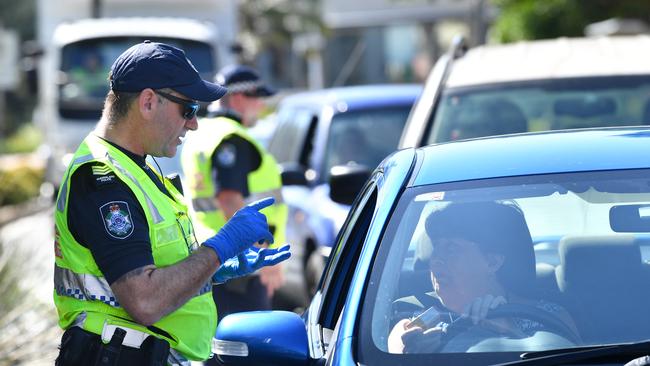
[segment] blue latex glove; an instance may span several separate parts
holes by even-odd
[[[273,249],[265,248],[260,249],[254,246],[239,254],[236,257],[230,258],[223,263],[212,277],[213,281],[217,283],[223,283],[234,278],[248,275],[265,266],[271,266],[281,262],[287,259],[291,256],[289,244],[282,247]]]
[[[236,256],[254,244],[266,242],[273,243],[273,237],[268,227],[266,216],[258,211],[273,204],[274,200],[271,196],[264,199],[254,202],[238,210],[228,222],[220,229],[218,233],[204,242],[203,245],[212,248],[217,254],[221,263],[228,259]]]

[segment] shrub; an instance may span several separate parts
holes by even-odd
[[[20,166],[10,170],[0,170],[0,206],[16,204],[21,203],[38,196],[41,183],[43,182],[44,176],[44,170],[42,169],[29,166]]]
[[[0,142],[0,154],[15,153],[21,153],[32,152],[38,147],[42,140],[42,134],[33,124],[25,124],[16,131],[16,133],[1,141]]]

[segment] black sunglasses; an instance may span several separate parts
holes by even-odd
[[[182,115],[185,120],[190,120],[194,118],[197,114],[200,108],[200,104],[194,101],[185,99],[160,91],[153,91],[157,94],[172,102],[183,106],[183,110]]]

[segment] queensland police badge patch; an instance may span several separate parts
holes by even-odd
[[[105,204],[100,207],[100,212],[103,219],[106,230],[109,235],[117,239],[124,239],[131,235],[133,231],[133,224],[131,220],[131,216],[127,202],[121,201],[112,201]]]

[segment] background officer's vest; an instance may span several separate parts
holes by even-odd
[[[267,217],[269,225],[275,228],[274,233],[274,243],[271,247],[277,247],[285,242],[285,229],[287,220],[288,210],[282,199],[281,192],[282,183],[279,168],[275,159],[253,138],[241,124],[225,116],[201,120],[201,126],[199,131],[190,132],[188,139],[183,146],[182,163],[185,179],[192,198],[194,221],[199,241],[202,241],[215,234],[226,222],[225,215],[215,206],[215,186],[211,175],[212,155],[224,139],[231,136],[238,136],[250,142],[257,150],[262,158],[259,168],[249,173],[247,179],[250,196],[245,198],[246,204],[270,196],[275,197],[275,204],[262,210]]]
[[[60,326],[65,329],[73,325],[78,325],[91,332],[101,334],[104,324],[123,326],[141,331],[169,341],[171,347],[190,359],[196,360],[208,358],[211,352],[211,342],[216,330],[216,309],[211,293],[211,283],[207,282],[197,294],[186,303],[148,328],[137,324],[118,303],[112,291],[95,262],[89,249],[77,242],[69,230],[67,216],[71,177],[78,168],[87,163],[100,162],[104,164],[132,190],[143,209],[148,223],[154,261],[157,267],[170,266],[188,257],[197,244],[192,233],[192,225],[181,195],[169,181],[165,180],[165,186],[175,199],[172,199],[162,192],[143,170],[130,158],[105,141],[92,134],[86,138],[77,151],[67,172],[57,199],[55,214],[55,280],[54,300],[58,313]]]

